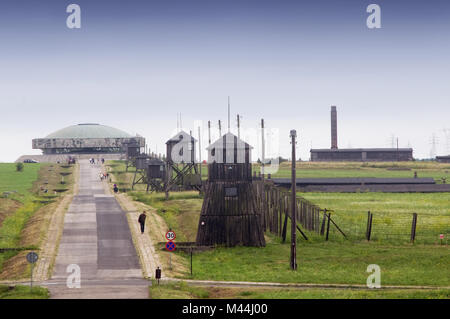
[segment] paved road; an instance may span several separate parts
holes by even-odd
[[[52,298],[148,298],[148,282],[143,279],[138,257],[134,247],[126,216],[113,195],[109,195],[104,183],[100,179],[101,165],[91,165],[88,160],[81,160],[80,165],[80,174],[78,194],[74,198],[65,216],[63,234],[61,238],[58,252],[51,280],[47,282]],[[70,273],[66,272],[69,264],[77,264],[81,271],[81,288],[66,288],[66,281]]]

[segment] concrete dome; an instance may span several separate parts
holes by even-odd
[[[115,128],[94,123],[85,123],[67,127],[50,134],[44,138],[70,138],[68,139],[81,138],[85,139],[94,138],[129,138],[133,136],[125,132]]]

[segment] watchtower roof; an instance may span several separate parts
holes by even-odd
[[[214,148],[219,148],[219,147],[223,148],[228,146],[226,145],[233,145],[234,147],[234,142],[235,138],[236,138],[238,145],[242,145],[243,147],[241,148],[246,148],[253,149],[253,147],[235,135],[229,132],[222,136],[213,143],[209,145],[206,149],[206,150],[210,150]],[[225,143],[223,142],[225,137]]]
[[[196,142],[197,141],[194,137],[182,130],[166,142],[166,144],[176,143],[182,141],[189,141],[190,138],[192,142]]]

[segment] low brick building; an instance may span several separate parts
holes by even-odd
[[[446,155],[448,156],[436,156],[436,161],[440,163],[450,163],[450,155]]]
[[[363,162],[378,161],[413,161],[413,148],[356,148],[354,149],[310,149],[311,157],[311,161],[359,161]]]
[[[413,148],[354,148],[340,149],[338,148],[337,127],[337,110],[336,106],[331,106],[331,148],[327,149],[311,149],[310,152],[311,156],[310,157],[311,161],[358,161],[362,162],[379,161],[391,162],[392,161],[413,161]]]

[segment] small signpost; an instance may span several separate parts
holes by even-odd
[[[175,240],[176,236],[175,232],[171,230],[170,229],[167,233],[166,231],[165,237],[168,241],[172,241]]]
[[[176,236],[175,232],[170,229],[168,230],[170,231],[166,232],[165,237],[167,241],[166,246],[165,244],[166,251],[167,249],[170,253],[171,252],[175,251],[176,247],[176,243],[172,241],[176,238]],[[169,263],[170,269],[172,269],[171,260],[171,253],[169,256]]]
[[[26,255],[27,262],[31,264],[31,273],[30,286],[30,290],[32,290],[33,278],[33,272],[34,264],[37,262],[38,258],[38,254],[34,252],[31,252]]]
[[[176,244],[172,241],[168,241],[166,244],[166,251],[167,249],[170,253],[171,252],[175,251],[176,247]]]
[[[440,237],[439,235],[441,246],[443,244],[444,234],[440,234]]]

